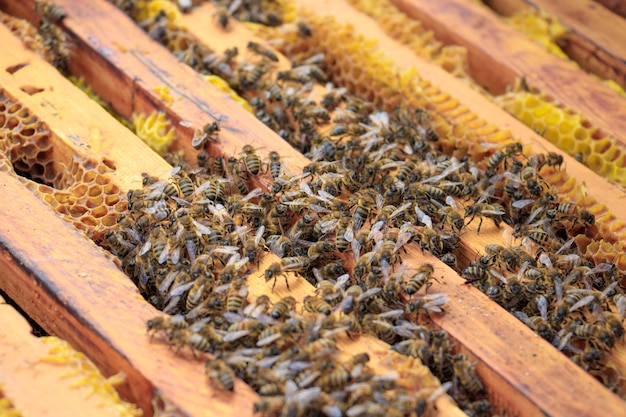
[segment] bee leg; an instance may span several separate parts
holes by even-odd
[[[481,227],[483,220],[483,219],[481,216],[480,219],[479,224],[477,230],[477,234],[481,233],[480,232]]]
[[[288,281],[286,274],[285,277],[285,281],[287,289],[290,290],[289,284]]]

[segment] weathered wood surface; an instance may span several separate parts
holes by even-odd
[[[516,78],[523,76],[529,85],[538,89],[573,110],[582,114],[593,125],[619,140],[622,144],[626,143],[626,119],[623,115],[626,107],[626,99],[581,71],[571,63],[550,54],[502,21],[492,12],[486,9],[482,5],[460,0],[445,0],[434,2],[422,0],[392,0],[393,4],[410,16],[421,21],[426,28],[432,29],[440,40],[447,44],[458,44],[468,48],[468,54],[470,73],[475,80],[494,94],[500,94],[513,85]]]
[[[80,373],[72,374],[73,369],[61,363],[56,363],[51,359],[50,346],[33,335],[31,326],[19,312],[0,297],[0,357],[0,382],[2,395],[11,401],[12,405],[25,415],[38,416],[53,415],[62,411],[64,416],[83,416],[88,415],[96,417],[115,416],[120,415],[112,403],[106,401],[101,397],[90,392],[92,388],[86,384],[77,384],[76,377],[80,378]],[[33,395],[36,391],[37,401],[33,401]]]

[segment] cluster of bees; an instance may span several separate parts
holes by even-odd
[[[36,0],[34,8],[37,15],[41,16],[39,22],[38,33],[41,37],[42,44],[44,49],[44,58],[62,72],[66,72],[70,61],[70,53],[66,34],[58,25],[67,15],[65,11],[60,7],[45,1]]]
[[[380,390],[379,380],[365,371],[365,363],[338,362],[332,354],[335,334],[367,332],[392,345],[395,351],[421,358],[442,381],[451,381],[450,392],[469,415],[485,415],[492,412],[468,357],[451,353],[449,336],[416,323],[427,314],[441,312],[446,296],[425,292],[434,271],[427,265],[413,271],[400,261],[406,245],[415,243],[440,259],[603,382],[609,388],[623,397],[620,375],[607,353],[623,338],[626,303],[615,264],[593,264],[580,255],[572,239],[595,228],[595,216],[573,204],[561,202],[539,173],[545,167],[559,168],[564,160],[555,153],[526,156],[520,143],[509,143],[481,161],[452,159],[438,151],[439,137],[425,110],[398,108],[387,113],[327,82],[321,54],[294,63],[289,71],[274,70],[278,57],[264,46],[249,42],[244,61],[235,47],[218,54],[196,43],[176,52],[180,59],[200,72],[218,75],[249,100],[258,118],[313,161],[299,175],[288,175],[280,155],[272,152],[263,160],[252,146],[246,146],[239,155],[211,157],[206,151],[219,134],[218,121],[197,130],[192,143],[199,151],[196,169],[184,166],[167,179],[146,177],[144,189],[129,193],[129,213],[120,218],[119,228],[108,235],[107,242],[150,301],[173,316],[151,320],[150,329],[164,333],[172,344],[212,353],[215,358],[207,363],[207,375],[219,386],[231,390],[233,375],[240,377],[272,400],[257,403],[257,410],[270,414],[293,406],[301,416],[316,411],[354,415],[371,405],[371,414],[401,410],[401,414],[420,413],[414,400],[408,407],[392,400],[403,396],[396,387]],[[274,304],[262,297],[249,303],[246,278],[266,249],[281,258],[262,272],[269,284],[293,271],[317,287],[316,295],[305,298],[299,313],[294,299],[288,297]],[[488,245],[483,256],[467,265],[459,265],[455,253],[466,225],[477,220],[479,233],[485,219],[497,226],[505,225],[509,240],[517,239],[518,245]],[[215,18],[222,29],[227,29],[234,2]],[[366,384],[368,394],[353,403],[354,384]],[[327,88],[321,100],[309,98],[314,84]],[[303,38],[311,35],[304,23],[293,26]],[[265,189],[252,189],[259,177],[268,178]],[[160,24],[156,20],[142,24],[149,34]],[[291,364],[305,362],[304,370]],[[168,37],[165,29],[156,40]]]

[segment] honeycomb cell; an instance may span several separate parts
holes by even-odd
[[[69,213],[71,217],[78,218],[84,215],[89,211],[87,207],[80,205],[76,204],[69,208]]]
[[[118,216],[109,214],[105,216],[101,219],[101,221],[102,225],[106,227],[113,227],[117,222],[117,217]]]
[[[95,172],[89,171],[85,171],[83,175],[82,176],[82,182],[87,183],[92,183],[95,179],[97,174]]]
[[[87,230],[95,228],[99,225],[98,220],[93,216],[91,216],[87,215],[80,218],[80,223],[77,223],[76,226],[78,228],[82,228],[83,230]]]
[[[86,194],[88,190],[88,186],[85,184],[79,184],[74,187],[73,186],[73,191],[76,196],[78,197],[82,197]]]
[[[110,183],[105,184],[103,188],[103,192],[108,195],[112,195],[114,194],[116,195],[120,193],[119,187],[116,185],[109,182]]]
[[[95,185],[91,185],[88,190],[88,196],[91,197],[100,196],[102,193],[102,187],[98,185],[94,184]]]
[[[120,202],[120,197],[117,195],[107,195],[104,199],[104,203],[108,206],[113,206]]]
[[[99,218],[104,217],[107,213],[108,215],[108,208],[101,205],[101,201],[99,204],[92,209],[90,213],[95,218]]]
[[[101,186],[106,185],[109,181],[107,177],[103,175],[98,174],[94,179],[95,183]]]
[[[104,199],[105,198],[100,195],[96,196],[93,196],[87,199],[85,203],[88,208],[93,209],[104,204]],[[109,211],[107,210],[109,209],[105,208],[103,209]],[[92,209],[92,213],[93,215],[93,211]],[[94,217],[98,217],[100,216],[96,216]]]
[[[19,121],[17,118],[13,117],[9,117],[7,121],[5,123],[5,128],[10,129],[8,130],[15,129],[18,125],[19,127]]]

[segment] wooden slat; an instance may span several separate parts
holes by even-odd
[[[626,1],[622,0],[594,0],[598,3],[601,4],[614,13],[623,17],[626,17]]]
[[[457,44],[467,47],[471,75],[480,84],[484,86],[493,94],[502,94],[519,77],[525,77],[529,85],[536,87],[573,110],[582,113],[591,124],[598,127],[608,134],[618,139],[622,144],[626,143],[626,119],[622,114],[626,104],[626,99],[586,74],[582,73],[572,64],[550,54],[501,21],[491,12],[479,4],[458,0],[443,0],[435,2],[423,0],[392,0],[393,4],[410,16],[421,21],[426,28],[432,29],[440,40],[447,44]]]
[[[567,54],[586,70],[606,79],[612,79],[622,86],[626,86],[626,33],[624,29],[626,22],[622,17],[616,15],[592,0],[575,0],[571,1],[557,0],[553,1],[543,0],[492,0],[487,3],[501,14],[509,15],[524,8],[531,7],[544,10],[562,23],[570,30],[563,48]]]
[[[67,372],[73,369],[63,364],[54,363],[50,358],[50,346],[32,334],[31,326],[22,315],[0,297],[0,356],[0,381],[3,396],[10,400],[13,406],[24,415],[38,416],[53,415],[62,411],[65,416],[83,416],[88,415],[96,417],[119,416],[119,412],[114,408],[115,404],[107,401],[98,395],[92,395],[91,386],[77,384],[77,379]],[[33,401],[33,392],[37,392],[37,401]],[[80,372],[76,376],[80,377]]]

